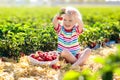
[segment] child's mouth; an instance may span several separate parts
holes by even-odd
[[[65,25],[66,27],[70,27],[70,25]]]

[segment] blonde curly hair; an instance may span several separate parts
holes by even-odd
[[[77,15],[82,22],[82,16],[78,9],[77,9],[73,7],[69,7],[71,6],[65,8],[65,14],[70,14],[69,11],[74,11],[78,14]]]

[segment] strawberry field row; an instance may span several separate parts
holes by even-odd
[[[19,52],[23,52],[27,54],[34,52],[38,50],[47,51],[51,50],[55,50],[57,47],[57,36],[53,28],[52,20],[54,15],[59,12],[59,7],[53,8],[55,7],[51,7],[27,8],[23,8],[19,7],[17,8],[0,8],[1,12],[0,13],[0,55],[3,56],[14,56],[18,57],[19,56]],[[86,46],[90,46],[96,44],[101,44],[101,45],[107,40],[113,40],[117,42],[119,42],[120,40],[120,8],[118,7],[95,7],[97,8],[89,7],[90,8],[82,7],[83,8],[78,7],[82,15],[85,29],[83,33],[83,34],[80,35],[79,40],[80,44],[85,47]]]

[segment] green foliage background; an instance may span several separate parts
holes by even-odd
[[[0,55],[3,56],[19,56],[19,52],[23,52],[27,54],[33,53],[34,52],[38,50],[47,51],[52,50],[56,50],[57,46],[57,36],[53,28],[52,20],[54,16],[58,13],[61,7],[2,7],[0,9]],[[117,41],[120,37],[120,8],[116,6],[117,7],[111,7],[107,6],[103,7],[81,7],[77,6],[76,8],[78,8],[82,15],[85,29],[83,33],[83,34],[80,35],[79,40],[81,46],[88,46],[91,42],[100,43],[104,41],[104,39],[108,38],[110,40],[115,40],[117,43]]]

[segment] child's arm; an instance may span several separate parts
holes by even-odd
[[[59,28],[58,27],[59,22],[57,21],[64,19],[60,16],[63,14],[64,14],[66,9],[65,8],[61,8],[61,9],[60,13],[56,15],[53,19],[53,24],[55,29]]]
[[[59,20],[63,20],[62,14],[66,13],[65,12],[65,8],[62,8],[59,14],[58,14],[53,18],[53,22],[54,28],[59,34],[60,28],[61,30],[61,25],[59,24]]]
[[[78,29],[80,33],[83,31],[83,23],[81,19],[79,18],[81,17],[76,16],[76,21],[78,24]]]
[[[59,28],[58,27],[58,17],[60,16],[56,15],[53,19],[53,24],[55,29]]]
[[[61,8],[61,9],[60,13],[55,16],[53,20],[54,29],[55,28],[59,27],[58,26],[58,21],[64,19],[60,16],[65,13],[65,8]]]
[[[75,18],[75,23],[76,21],[78,27],[78,31],[80,34],[83,30],[83,23],[81,17],[76,11],[72,10],[71,13]]]
[[[61,28],[61,23],[60,25],[59,20],[62,20],[62,17],[60,15],[56,15],[53,20],[54,29],[58,34],[60,32]]]

